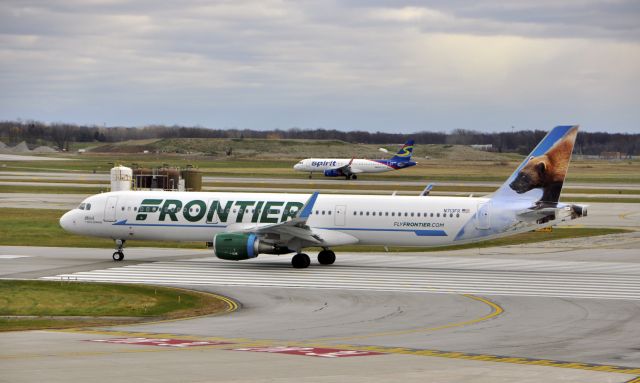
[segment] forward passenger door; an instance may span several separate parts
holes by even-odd
[[[104,221],[109,222],[114,222],[116,219],[116,212],[118,197],[114,196],[109,196],[105,204],[104,217]]]

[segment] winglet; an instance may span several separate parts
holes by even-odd
[[[304,220],[308,219],[312,211],[316,201],[319,194],[318,190],[312,194],[312,195],[303,207],[298,213],[296,218]]]
[[[420,194],[420,196],[428,196],[433,187],[433,184],[428,184],[423,190]]]

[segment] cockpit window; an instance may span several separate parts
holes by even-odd
[[[85,209],[86,204],[85,203],[81,203],[78,208],[78,209],[82,210],[86,210]]]
[[[85,208],[86,210],[90,210],[91,208],[91,204],[89,203],[87,203]]]

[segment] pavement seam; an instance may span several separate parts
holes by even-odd
[[[344,337],[325,337],[310,339],[309,342],[318,341],[327,341],[364,339],[368,338],[388,336],[425,332],[430,332],[453,328],[461,327],[475,324],[495,318],[505,312],[504,309],[498,304],[488,299],[470,294],[458,294],[464,297],[481,302],[489,306],[492,309],[490,313],[482,317],[460,322],[456,322],[434,327],[416,328],[417,329],[391,331],[375,333]]]

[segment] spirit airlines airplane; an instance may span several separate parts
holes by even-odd
[[[309,172],[309,178],[312,177],[313,172],[321,172],[328,177],[346,177],[346,179],[357,179],[357,175],[361,173],[378,173],[402,169],[416,165],[416,162],[411,162],[411,157],[413,149],[414,141],[409,139],[395,156],[388,160],[350,159],[317,159],[311,158],[302,160],[293,167],[295,171]]]
[[[533,151],[498,190],[490,196],[479,198],[465,197],[342,195],[260,193],[210,192],[133,191],[109,192],[88,197],[79,206],[60,217],[60,224],[66,231],[77,234],[114,239],[117,247],[112,259],[120,261],[124,258],[123,247],[127,240],[159,240],[212,242],[214,255],[224,260],[247,260],[262,254],[277,254],[294,253],[292,264],[296,269],[310,266],[310,258],[302,249],[310,247],[322,248],[317,257],[319,263],[325,265],[335,263],[335,253],[330,249],[335,246],[359,244],[366,245],[437,246],[475,242],[515,234],[549,226],[587,215],[586,206],[559,203],[559,198],[578,130],[578,126],[558,126],[549,132]]]

